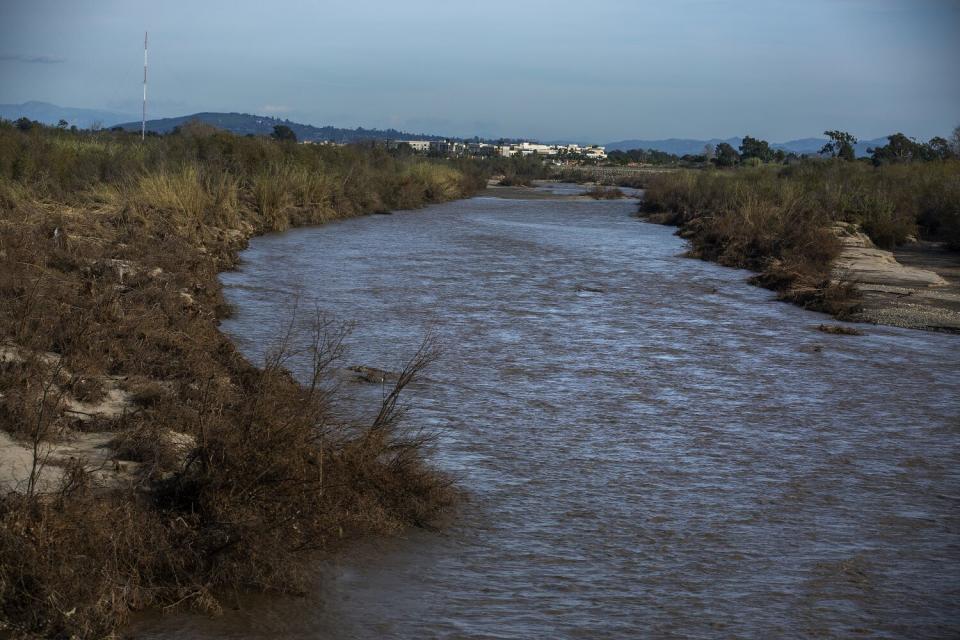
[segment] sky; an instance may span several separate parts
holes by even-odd
[[[378,127],[457,136],[510,137],[602,143],[624,139],[735,137],[746,134],[774,141],[821,135],[825,129],[843,129],[865,140],[899,131],[922,139],[947,134],[960,123],[960,0],[348,0],[0,0],[0,104],[40,100],[64,106],[107,109],[140,115],[143,31],[150,32],[149,116],[162,117],[205,111],[253,112],[318,125]]]

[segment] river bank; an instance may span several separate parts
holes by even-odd
[[[831,273],[830,282],[823,287],[836,293],[826,293],[828,299],[810,297],[806,289],[788,287],[781,291],[782,298],[808,308],[829,312],[841,320],[960,334],[960,253],[949,250],[942,242],[914,241],[890,251],[877,248],[867,235],[850,226],[840,226],[832,229],[842,248],[830,264]],[[641,218],[654,224],[672,224],[673,216],[640,213]],[[764,285],[763,276],[753,278],[754,283]],[[684,236],[682,228],[677,234]]]
[[[856,321],[919,329],[960,333],[960,253],[950,250],[942,243],[916,240],[888,251],[877,248],[864,233],[845,230],[839,233],[843,247],[833,266],[833,278],[839,282],[852,282],[859,295],[859,306],[849,319]]]
[[[418,440],[393,428],[394,405],[386,403],[371,424],[343,424],[332,412],[324,378],[338,355],[343,329],[308,311],[275,320],[274,347],[258,367],[245,360],[218,327],[231,310],[223,299],[218,273],[233,267],[250,238],[270,231],[451,200],[483,187],[467,174],[441,164],[396,160],[372,150],[311,148],[202,130],[146,140],[119,133],[72,133],[41,129],[22,133],[5,124],[0,127],[0,291],[3,296],[0,351],[0,629],[5,633],[102,637],[122,625],[132,610],[148,607],[185,607],[216,613],[220,590],[297,591],[304,575],[297,558],[373,533],[390,533],[432,521],[454,500],[448,479],[423,464]],[[294,356],[311,360],[314,384],[300,385],[285,370]]]
[[[956,333],[960,323],[957,273],[960,269],[960,222],[956,207],[960,197],[956,160],[875,167],[847,162],[806,162],[796,166],[744,168],[731,171],[679,171],[651,176],[638,215],[651,222],[677,226],[679,235],[691,243],[689,255],[756,272],[750,282],[776,291],[779,298],[810,309],[829,313],[839,319]]]

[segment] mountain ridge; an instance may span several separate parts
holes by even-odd
[[[50,103],[39,101],[28,101],[20,104],[0,104],[0,117],[10,120],[14,120],[23,117],[49,125],[56,125],[61,119],[67,121],[69,125],[84,129],[88,129],[97,126],[108,127],[113,126],[117,123],[134,118],[133,114],[128,114],[106,110],[71,107],[64,107]]]
[[[159,133],[167,133],[192,121],[199,121],[229,131],[238,135],[270,135],[273,131],[274,126],[281,125],[288,126],[295,134],[298,140],[316,142],[324,141],[341,142],[355,142],[367,140],[442,140],[448,138],[434,134],[414,134],[393,129],[368,129],[361,127],[353,129],[336,127],[328,125],[320,127],[271,116],[265,116],[236,112],[201,112],[182,116],[149,120],[145,123],[147,130]],[[117,124],[125,130],[139,131],[142,126],[139,120]]]

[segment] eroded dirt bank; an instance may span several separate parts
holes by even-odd
[[[915,245],[916,238],[941,241],[954,249],[960,249],[960,220],[956,208],[960,198],[960,162],[951,159],[926,162],[882,163],[802,161],[798,163],[704,171],[686,170],[649,176],[640,210],[651,221],[680,227],[678,234],[690,241],[689,255],[756,272],[751,282],[775,291],[780,299],[846,319],[948,331],[955,325],[950,272],[957,261],[937,249],[938,257],[928,260],[928,245]],[[909,264],[899,264],[892,253],[877,249],[907,248],[899,253]],[[867,235],[877,246],[867,245]]]
[[[833,275],[836,280],[853,284],[861,296],[859,307],[850,319],[859,321],[903,327],[954,332],[960,332],[960,253],[949,251],[944,244],[927,241],[915,241],[890,251],[877,248],[866,235],[848,226],[835,229],[843,247],[833,266]]]
[[[790,273],[784,278],[781,262],[775,260],[767,261],[767,270],[752,278],[753,283],[777,290],[781,299],[815,310],[828,312],[842,320],[954,333],[960,332],[960,253],[948,249],[944,243],[925,241],[914,241],[890,251],[879,248],[854,225],[839,223],[824,235],[827,241],[832,236],[839,245],[836,256],[828,265],[829,278],[811,284]],[[678,235],[709,246],[711,239],[702,237],[697,219],[682,224],[674,214],[641,214],[641,219],[656,224],[679,225]],[[716,260],[715,251],[701,249],[691,252],[691,256]],[[727,266],[744,266],[726,263],[722,255],[718,261]]]

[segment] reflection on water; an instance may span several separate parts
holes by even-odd
[[[355,324],[348,363],[397,368],[430,329],[442,339],[446,355],[412,394],[409,420],[441,433],[433,458],[472,495],[453,525],[439,533],[411,532],[401,538],[366,542],[318,568],[316,592],[303,599],[258,599],[215,620],[189,615],[146,620],[136,629],[139,637],[383,638],[882,637],[948,637],[960,633],[960,421],[960,337],[882,327],[868,328],[866,337],[827,336],[813,329],[825,318],[772,300],[771,293],[744,284],[746,273],[680,257],[684,247],[670,229],[634,220],[630,201],[502,200],[486,197],[387,216],[374,216],[254,239],[239,271],[222,277],[238,315],[223,327],[255,359],[287,295],[301,285],[326,311]],[[342,410],[357,411],[381,394],[378,387],[348,384]]]

